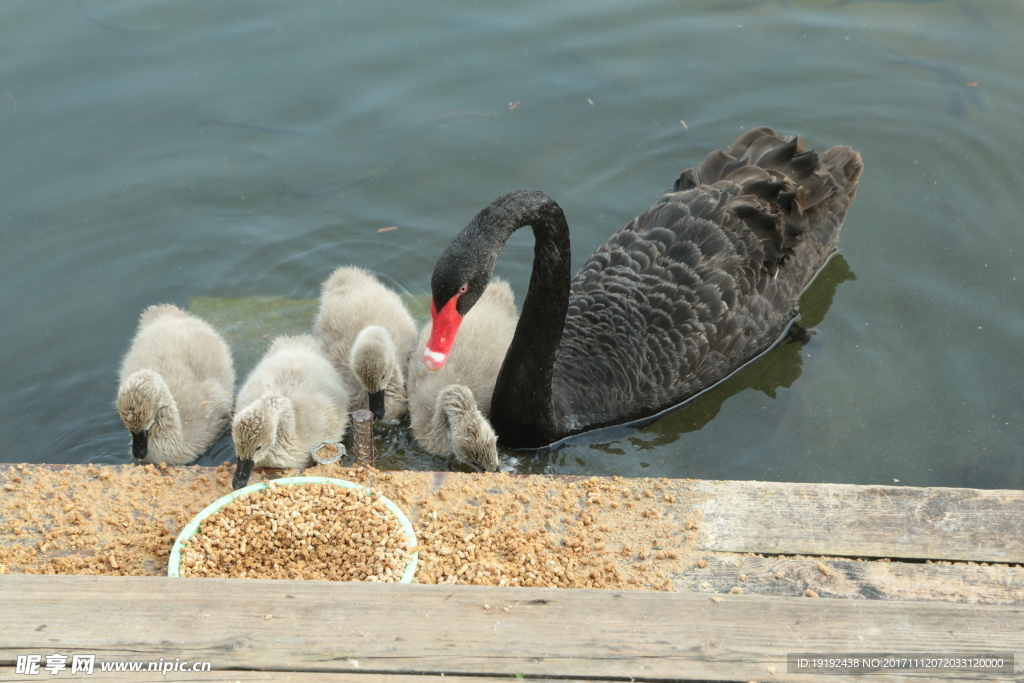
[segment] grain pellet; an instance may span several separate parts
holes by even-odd
[[[397,519],[379,497],[357,489],[344,489],[328,484],[302,484],[298,485],[272,485],[226,505],[204,521],[199,531],[189,542],[182,554],[181,576],[267,578],[350,581],[398,582],[411,557],[408,551],[408,540]]]

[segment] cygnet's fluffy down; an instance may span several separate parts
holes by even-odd
[[[135,459],[148,463],[184,464],[205,452],[230,420],[235,374],[229,347],[222,337],[208,323],[170,304],[150,306],[142,313],[135,337],[121,364],[116,408],[123,422],[132,434],[131,454]]]
[[[456,343],[445,365],[438,372],[429,372],[420,358],[432,331],[429,322],[422,331],[418,344],[419,353],[414,354],[409,364],[408,396],[411,427],[414,437],[423,448],[436,455],[453,454],[461,460],[490,471],[496,471],[499,465],[495,433],[485,418],[489,413],[495,381],[508,348],[514,335],[518,317],[512,290],[506,282],[494,278],[474,307],[465,317]]]
[[[321,341],[325,353],[343,378],[351,399],[351,410],[370,409],[378,419],[395,420],[406,414],[405,391],[405,369],[416,344],[417,336],[415,323],[398,294],[384,286],[370,271],[354,266],[339,267],[323,284],[319,309],[314,325],[314,333]]]
[[[319,342],[309,334],[278,337],[239,389],[232,429],[232,435],[239,460],[233,483],[236,489],[245,485],[254,466],[282,468],[301,468],[311,464],[311,451],[322,443],[339,441],[347,428],[349,395],[338,373],[322,352]]]

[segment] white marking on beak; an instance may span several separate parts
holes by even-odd
[[[431,371],[437,371],[443,366],[446,360],[446,355],[439,352],[434,352],[425,347],[423,359],[425,366]]]

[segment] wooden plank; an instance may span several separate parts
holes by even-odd
[[[67,670],[52,675],[41,668],[35,679],[58,681],[69,680],[114,683],[173,683],[177,682],[230,683],[245,683],[261,681],[273,681],[277,683],[441,683],[494,683],[494,679],[489,677],[401,674],[313,672],[255,671],[221,670],[202,673],[167,673],[143,672],[123,673],[94,671],[90,676],[79,672],[72,676]],[[23,674],[17,674],[14,667],[0,667],[0,683],[23,683],[34,679]],[[586,683],[578,679],[555,679],[530,677],[532,683]]]
[[[720,482],[696,481],[693,492],[708,494],[703,507],[704,522],[698,544],[704,550],[742,553],[820,555],[843,557],[899,558],[1024,563],[1024,491],[754,482]]]
[[[469,552],[468,531],[530,531],[545,547],[545,558],[575,577],[569,585],[583,587],[593,567],[605,572],[593,585],[606,588],[691,590],[705,581],[696,567],[697,559],[729,551],[790,556],[805,553],[834,558],[873,556],[990,561],[997,555],[1018,559],[1024,531],[1018,528],[1024,508],[1024,492],[680,480],[627,480],[450,473],[392,472],[375,474],[380,490],[402,502],[422,539],[420,581],[433,582],[449,578],[441,553]],[[28,573],[162,575],[174,535],[196,512],[230,488],[230,471],[195,467],[170,468],[0,465],[0,572]],[[857,585],[828,593],[833,596],[1019,604],[1020,576],[1016,566],[986,570],[939,570],[916,562],[908,566],[869,570],[852,564],[842,575]],[[488,578],[454,576],[457,581],[514,581],[518,553],[489,556]],[[485,493],[490,506],[502,510],[502,521],[479,522],[480,497],[466,494],[468,484]],[[761,592],[780,595],[794,586],[767,583]],[[810,587],[814,575],[801,569],[792,582]],[[443,513],[448,522],[430,525],[431,511]],[[327,474],[345,478],[360,474],[339,468]],[[519,516],[509,523],[508,510]]]
[[[757,557],[726,555],[705,557],[706,567],[693,569],[673,576],[675,590],[713,594],[729,593],[735,586],[745,594],[801,597],[809,588],[822,597],[916,601],[939,601],[970,604],[1007,604],[1024,605],[1024,568],[1004,566],[956,565],[827,559],[823,561],[794,559],[786,557]]]
[[[818,676],[786,673],[786,653],[917,653],[1024,652],[1024,606],[1014,606],[787,598],[728,594],[715,603],[707,595],[581,590],[249,580],[0,575],[0,665],[12,667],[17,655],[39,652],[100,653],[104,659],[209,661],[219,670],[447,675],[528,676],[626,680],[809,681]],[[900,676],[880,674],[875,680],[1000,680],[998,676],[965,674],[938,676],[933,672],[907,672]],[[829,676],[829,681],[872,680],[868,677]]]

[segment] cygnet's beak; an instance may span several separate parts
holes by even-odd
[[[369,393],[369,408],[373,415],[374,419],[379,420],[383,419],[385,412],[385,392],[383,388],[379,391],[374,393]]]
[[[148,431],[132,432],[132,449],[131,449],[133,458],[140,461],[144,460],[148,454]]]
[[[232,485],[235,490],[245,487],[248,483],[254,463],[252,459],[244,459],[238,458],[235,473],[232,480]]]

